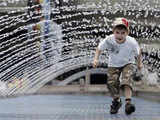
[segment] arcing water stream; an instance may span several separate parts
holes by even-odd
[[[115,17],[126,17],[130,22],[130,35],[135,37],[141,45],[141,46],[144,51],[144,63],[146,64],[146,68],[150,68],[160,74],[159,64],[160,66],[160,55],[159,48],[150,47],[151,43],[156,43],[159,47],[160,25],[159,27],[160,7],[158,0],[138,0],[98,0],[78,0],[80,1],[72,0],[32,0],[24,1],[24,6],[16,9],[17,2],[23,2],[21,1],[13,1],[11,2],[7,1],[1,1],[0,5],[2,10],[0,17],[0,67],[1,95],[5,96],[19,94],[33,93],[49,81],[50,81],[62,73],[64,73],[66,69],[71,69],[74,67],[86,66],[91,64],[93,59],[95,49],[100,40],[101,40],[107,35],[111,34],[112,30],[111,23]],[[102,63],[107,63],[107,54],[102,54],[100,61]],[[9,9],[14,5],[15,9]]]

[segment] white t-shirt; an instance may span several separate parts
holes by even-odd
[[[103,50],[107,49],[109,53],[109,57],[108,64],[109,67],[121,67],[127,64],[131,63],[135,64],[135,57],[139,55],[140,53],[140,48],[137,42],[133,37],[127,36],[126,37],[126,41],[124,43],[120,44],[116,42],[114,34],[108,36],[103,40],[101,41],[98,47],[99,50]]]

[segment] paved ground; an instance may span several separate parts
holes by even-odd
[[[123,105],[118,114],[116,115],[110,115],[109,112],[109,107],[111,102],[111,98],[107,96],[97,95],[37,95],[35,96],[24,96],[15,98],[5,99],[0,99],[0,120],[160,120],[160,103],[156,102],[147,101],[139,98],[134,97],[133,99],[133,103],[135,103],[137,109],[135,113],[129,116],[125,115],[124,110],[124,103]],[[122,96],[123,104],[124,102],[124,98]]]

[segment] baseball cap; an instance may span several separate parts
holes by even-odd
[[[129,28],[129,23],[127,19],[123,18],[116,18],[114,22],[113,23],[113,27],[115,27],[119,25],[124,25],[128,30]]]

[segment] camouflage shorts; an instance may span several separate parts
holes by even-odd
[[[133,68],[133,64],[128,64],[122,67],[109,67],[107,72],[108,78],[107,82],[107,86],[110,91],[112,96],[117,96],[117,97],[119,96],[120,88],[122,88],[123,89],[125,85],[129,86],[132,90],[132,82],[131,78],[132,80]]]

